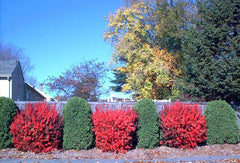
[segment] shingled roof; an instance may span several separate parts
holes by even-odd
[[[0,60],[0,77],[11,77],[14,70],[19,63],[19,61],[13,60]]]

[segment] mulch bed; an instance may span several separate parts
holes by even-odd
[[[233,145],[231,144],[224,144],[222,145],[208,145],[196,147],[194,150],[184,150],[173,148],[163,146],[152,149],[134,149],[129,151],[125,154],[121,153],[103,152],[96,148],[91,149],[87,150],[79,150],[81,151],[73,150],[55,150],[50,153],[38,153],[38,154],[30,152],[23,152],[16,149],[0,149],[0,159],[39,159],[43,160],[48,159],[72,159],[70,160],[79,159],[117,159],[140,160],[152,160],[170,158],[196,157],[207,156],[229,156],[240,155],[240,144]],[[231,163],[232,162],[236,162],[240,161],[239,159],[232,159]]]

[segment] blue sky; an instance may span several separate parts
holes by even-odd
[[[124,4],[123,0],[59,0],[0,0],[0,39],[3,44],[12,44],[24,50],[24,54],[28,56],[35,68],[33,74],[37,79],[39,83],[43,82],[49,75],[58,75],[73,64],[80,61],[98,58],[101,61],[107,62],[110,60],[113,49],[111,45],[103,40],[103,34],[106,28],[107,24],[105,17],[114,12]]]

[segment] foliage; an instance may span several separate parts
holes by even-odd
[[[64,149],[78,149],[76,150],[84,149],[88,149],[93,146],[94,139],[92,129],[92,122],[91,118],[92,114],[91,107],[86,100],[82,99],[79,97],[72,97],[67,103],[64,107],[63,110],[64,129],[63,140],[63,145]]]
[[[196,97],[192,95],[188,95],[184,93],[180,93],[176,98],[178,100],[188,102],[205,102],[206,100],[202,97]],[[173,99],[172,99],[170,100],[175,100]]]
[[[126,74],[127,79],[125,80],[122,87],[122,91],[132,91],[138,99],[145,97],[156,99],[168,98],[172,94],[172,90],[176,88],[174,82],[179,73],[178,62],[181,62],[181,40],[183,36],[183,31],[185,28],[188,16],[187,11],[188,7],[188,3],[184,1],[179,1],[173,5],[167,1],[163,0],[156,1],[127,1],[125,7],[116,11],[116,14],[110,14],[108,20],[109,23],[106,31],[104,35],[104,39],[112,43],[114,47],[113,59],[117,62],[118,68],[115,70],[120,73]],[[117,80],[122,76],[116,76]]]
[[[61,75],[58,77],[53,77],[55,76],[50,77],[46,80],[44,84],[48,87],[49,91],[54,91],[60,95],[61,95],[60,101],[61,100],[65,100],[72,97],[76,96],[80,97],[89,101],[97,101],[102,93],[104,93],[103,86],[105,77],[106,77],[107,68],[105,66],[104,62],[97,62],[97,60],[88,60],[90,61],[81,62],[78,64],[74,65],[69,69]]]
[[[12,122],[14,117],[17,113],[18,108],[17,107],[12,99],[4,97],[0,97],[0,148],[5,149],[5,148],[9,148],[13,147],[12,141],[12,137],[13,137],[11,133],[10,132],[10,126]]]
[[[117,69],[116,69],[114,70],[113,71],[114,76],[115,74],[115,79],[111,81],[114,85],[115,83],[115,86],[111,86],[111,89],[114,91],[118,92],[122,92],[122,86],[126,83],[126,79],[127,79],[126,73],[120,72],[122,71],[117,71]]]
[[[176,89],[174,82],[179,73],[178,65],[181,61],[181,40],[183,36],[183,32],[187,25],[187,21],[191,12],[187,12],[190,5],[185,1],[179,1],[174,4],[164,0],[160,0],[156,1],[126,1],[126,7],[117,10],[116,14],[110,14],[108,19],[109,23],[106,31],[104,35],[105,39],[113,44],[115,50],[112,57],[120,64],[116,71],[120,73],[125,73],[127,78],[123,84],[122,91],[132,91],[138,99],[145,97],[153,99],[158,99],[167,98],[172,95],[172,90]],[[116,76],[117,80],[122,76]]]
[[[196,147],[198,143],[201,143],[208,138],[206,136],[207,134],[205,116],[201,114],[201,108],[200,110],[198,104],[190,105],[192,104],[184,104],[181,102],[176,102],[169,105],[165,105],[163,110],[159,112],[159,115],[161,123],[160,128],[161,126],[161,132],[163,133],[162,137],[160,141],[160,144],[165,144],[171,147],[184,148],[182,149],[187,148],[192,149]]]
[[[155,21],[161,19],[156,19],[155,16],[158,11],[154,11],[154,4],[150,4],[142,2],[138,2],[117,11],[115,15],[111,14],[109,17],[109,23],[107,32],[105,34],[105,39],[113,42],[115,50],[114,56],[117,61],[123,61],[125,65],[118,68],[117,71],[127,74],[126,84],[123,85],[123,91],[133,91],[139,98],[148,97],[152,99],[159,99],[167,97],[171,94],[171,90],[174,86],[173,81],[178,72],[176,68],[176,58],[169,52],[170,50],[167,46],[163,46],[160,38],[164,38],[156,34],[163,30],[159,30],[161,27]],[[159,1],[155,6],[162,6]],[[162,22],[162,20],[158,22]]]
[[[11,129],[10,131],[13,135],[13,139],[14,147],[20,150],[26,151],[37,152],[35,153],[44,152],[49,152],[57,148],[61,147],[62,139],[62,119],[60,115],[56,109],[56,105],[48,106],[45,101],[33,104],[28,104],[26,108],[16,115],[12,124],[11,125]]]
[[[146,46],[145,52],[141,52],[142,55],[138,57],[139,61],[131,63],[127,63],[128,67],[127,71],[132,73],[128,73],[127,84],[123,85],[123,90],[126,91],[132,90],[132,88],[134,88],[138,94],[137,100],[145,97],[147,98],[156,99],[161,99],[168,98],[170,94],[171,96],[171,91],[174,87],[174,76],[177,76],[176,62],[172,55],[166,51],[164,50],[153,50],[153,51],[147,47]]]
[[[184,37],[184,33],[192,23],[192,19],[195,15],[196,10],[195,7],[194,1],[184,0],[176,0],[172,1],[164,0],[155,0],[156,2],[155,16],[156,18],[156,26],[155,26],[157,33],[156,32],[157,37],[156,42],[157,40],[158,45],[170,52],[175,56],[179,64],[181,64],[182,54],[182,41]]]
[[[240,6],[238,1],[212,0],[207,0],[205,1],[198,1],[197,6],[198,12],[192,27],[186,34],[184,42],[184,61],[185,59],[183,70],[184,74],[179,84],[182,91],[188,95],[200,98],[204,98],[208,101],[219,99],[225,100],[229,102],[234,101],[240,101],[240,48],[239,44],[240,40],[239,32],[240,26]]]
[[[205,114],[207,123],[207,135],[208,137],[207,144],[222,144],[226,143],[233,144],[237,144],[239,141],[239,127],[238,127],[236,114],[235,112],[229,104],[224,101],[219,100],[217,101],[213,101],[208,103],[205,110]]]
[[[137,147],[142,148],[153,148],[157,146],[158,146],[159,140],[159,130],[158,115],[157,111],[156,106],[152,100],[146,98],[139,101],[135,104],[135,110],[137,111],[139,118],[139,122],[137,130],[137,134],[138,142]]]
[[[127,152],[127,150],[131,149],[134,143],[134,137],[136,132],[137,118],[138,117],[134,109],[128,109],[130,108],[122,109],[120,108],[116,110],[107,109],[100,105],[101,106],[96,106],[95,111],[92,116],[94,126],[93,130],[95,134],[96,138],[95,142],[97,147],[104,151],[123,152],[123,153]]]
[[[29,57],[24,54],[24,50],[21,48],[14,46],[16,45],[8,44],[4,44],[0,42],[0,60],[13,60],[20,61],[22,70],[23,72],[25,81],[26,81],[32,85],[35,85],[37,81],[36,82],[36,78],[32,75],[32,71],[34,70],[34,66],[31,63],[31,61]]]

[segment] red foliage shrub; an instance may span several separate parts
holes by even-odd
[[[184,104],[180,102],[176,102],[169,105],[165,105],[165,106],[164,110],[160,111],[159,114],[160,119],[161,123],[160,125],[162,132],[163,135],[161,135],[162,139],[160,141],[160,145],[165,144],[172,147],[177,147],[185,149],[186,148],[192,149],[197,146],[197,143],[201,143],[206,139],[208,138],[206,136],[207,134],[205,116],[201,114],[201,108],[200,110],[198,104],[190,105],[192,104]]]
[[[135,109],[124,109],[118,108],[120,109],[114,110],[108,109],[101,106],[95,106],[95,111],[92,116],[93,124],[94,125],[93,130],[95,134],[96,137],[95,142],[96,146],[102,150],[103,151],[122,152],[124,153],[128,151],[133,145],[134,137],[136,134],[137,119],[138,117],[136,111],[133,110]]]
[[[56,109],[56,105],[50,106],[45,103],[47,102],[41,102],[34,104],[28,104],[26,108],[16,115],[11,125],[11,129],[10,131],[13,135],[13,141],[14,147],[20,150],[26,151],[30,151],[38,153],[41,152],[49,152],[54,149],[60,147],[62,140],[62,126],[63,124],[62,119]]]

